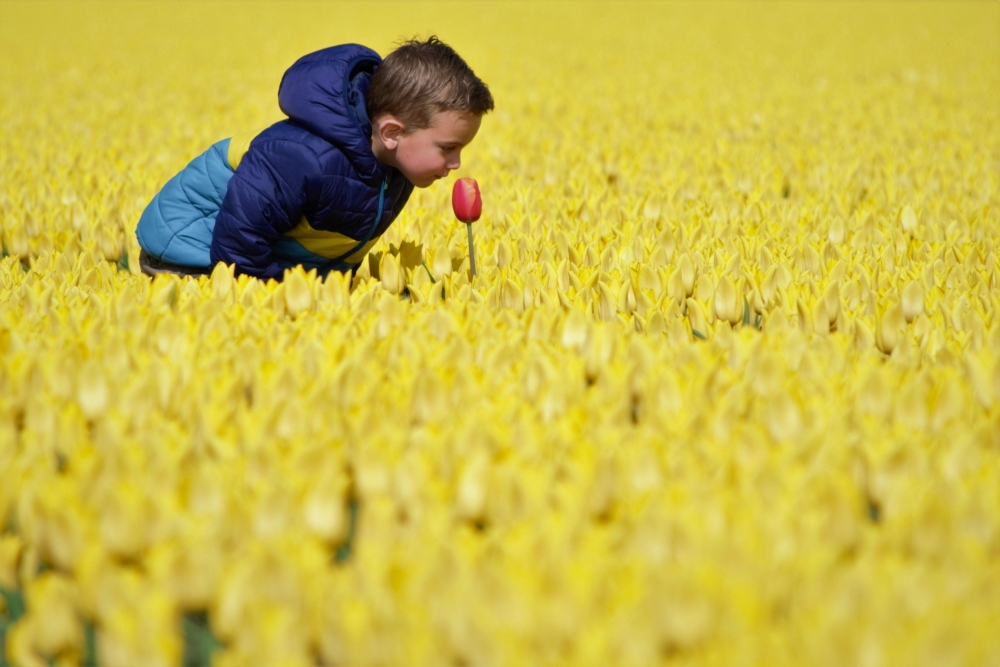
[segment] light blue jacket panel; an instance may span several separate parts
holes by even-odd
[[[212,145],[166,183],[142,213],[136,231],[140,246],[155,258],[168,263],[193,267],[211,267],[210,248],[216,219],[227,190],[228,183],[234,172],[228,161],[229,138]]]

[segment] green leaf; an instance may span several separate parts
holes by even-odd
[[[84,655],[81,663],[81,667],[97,667],[96,650],[96,637],[95,628],[92,623],[88,622],[84,624],[84,634],[85,644]]]
[[[183,667],[211,667],[211,654],[224,646],[213,634],[208,624],[208,618],[206,612],[193,612],[184,614],[182,618],[182,629],[184,641]]]
[[[6,635],[11,626],[18,621],[25,611],[25,605],[22,592],[0,588],[0,595],[3,599],[5,607],[3,613],[0,613],[0,667],[7,667],[6,654]]]
[[[342,563],[348,560],[351,555],[356,529],[359,506],[357,499],[351,498],[349,504],[349,524],[348,535],[344,543],[340,545],[336,552],[335,559],[335,563]]]
[[[5,604],[7,620],[11,623],[15,622],[25,613],[25,603],[22,591],[0,588],[0,596],[2,596]]]

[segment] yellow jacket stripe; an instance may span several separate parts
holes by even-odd
[[[296,240],[308,251],[325,258],[332,259],[339,256],[355,247],[359,241],[342,234],[335,232],[314,229],[304,216],[298,225],[283,235]],[[359,263],[379,238],[374,238],[344,260],[347,264],[355,264]]]

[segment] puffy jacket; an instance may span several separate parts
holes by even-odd
[[[371,76],[382,61],[376,52],[357,44],[330,47],[302,57],[285,72],[279,88],[279,107],[289,117],[261,131],[231,137],[213,145],[165,184],[142,213],[136,232],[141,247],[161,261],[192,267],[209,267],[220,261],[235,265],[238,273],[280,279],[285,268],[301,263],[306,269],[317,268],[319,273],[355,268],[401,211],[414,187],[397,169],[379,163],[371,150],[371,127],[365,103]]]

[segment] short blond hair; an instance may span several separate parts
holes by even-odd
[[[407,132],[430,127],[434,113],[445,111],[467,112],[481,116],[494,108],[494,101],[488,87],[453,49],[432,35],[425,41],[413,39],[404,42],[387,56],[372,76],[367,97],[367,113],[373,122],[385,114],[395,116],[403,124]]]

